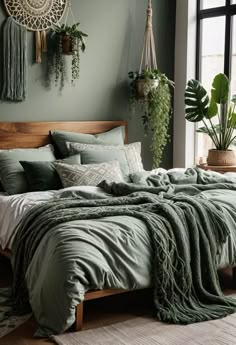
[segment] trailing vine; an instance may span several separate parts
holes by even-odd
[[[151,149],[153,153],[153,167],[156,168],[160,165],[162,158],[164,149],[170,137],[168,133],[169,126],[170,120],[171,100],[171,96],[170,89],[168,85],[162,82],[160,82],[157,88],[150,91],[148,95],[148,107],[147,112],[143,118],[143,124],[147,123],[152,131],[152,142]]]
[[[76,37],[72,38],[72,62],[71,73],[72,71],[71,79],[71,83],[74,87],[74,81],[78,79],[79,79],[80,73],[80,58],[79,45],[77,39],[78,38],[74,38]]]
[[[60,80],[60,85],[61,89],[64,85],[65,75],[65,69],[63,60],[62,49],[62,40],[61,35],[57,34],[56,35],[55,37],[56,41],[56,48],[54,61],[55,79],[55,83],[56,87],[58,84],[59,78]]]
[[[134,111],[136,102],[143,104],[144,114],[142,118],[145,134],[147,134],[151,129],[152,133],[152,143],[150,148],[153,153],[153,168],[159,167],[162,160],[163,151],[170,137],[168,133],[171,115],[171,92],[170,87],[174,87],[174,83],[157,70],[152,71],[143,71],[141,75],[136,72],[130,72],[128,76],[132,79],[131,86],[131,90],[130,105],[131,111]],[[144,80],[143,97],[139,97],[137,84],[140,80]]]
[[[63,24],[60,26],[55,26],[53,30],[55,34],[55,42],[54,63],[55,83],[57,86],[60,79],[60,86],[63,87],[64,85],[66,71],[65,70],[64,54],[69,55],[68,53],[64,53],[63,48],[63,37],[67,37],[71,44],[71,51],[69,54],[72,56],[71,65],[71,83],[73,87],[75,84],[75,80],[78,80],[80,75],[80,49],[83,53],[86,47],[84,38],[88,35],[77,29],[80,23],[75,24],[70,26]]]

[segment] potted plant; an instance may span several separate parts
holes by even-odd
[[[198,80],[190,80],[187,85],[185,95],[186,114],[185,116],[188,121],[195,122],[202,122],[204,126],[198,129],[197,132],[209,135],[215,147],[214,149],[209,150],[207,161],[209,166],[229,166],[236,165],[236,160],[234,151],[229,148],[236,143],[236,137],[235,133],[236,125],[236,96],[233,96],[230,102],[230,84],[227,76],[221,73],[215,76],[212,84],[211,95],[209,98],[207,92]]]
[[[60,26],[55,26],[53,30],[55,34],[55,52],[54,63],[55,79],[56,85],[61,77],[61,86],[64,86],[65,69],[63,55],[72,55],[71,71],[72,73],[71,78],[71,82],[74,86],[74,80],[79,79],[80,69],[80,49],[83,53],[86,47],[84,38],[88,35],[77,29],[80,23],[77,23],[71,26],[64,24]]]
[[[164,148],[166,145],[169,137],[168,132],[171,109],[171,87],[174,87],[174,83],[157,69],[152,70],[148,69],[141,72],[129,72],[129,76],[132,81],[131,84],[131,97],[130,101],[133,112],[134,110],[136,102],[144,104],[144,114],[142,117],[145,133],[147,133],[149,129],[152,131],[152,141],[151,150],[153,153],[153,167],[155,168],[159,167],[161,161]]]

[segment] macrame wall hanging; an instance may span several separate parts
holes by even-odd
[[[41,63],[41,52],[47,51],[46,40],[46,35],[45,31],[51,28],[53,24],[58,24],[64,14],[67,4],[67,0],[4,0],[5,6],[8,14],[20,25],[24,27],[28,30],[36,32],[36,62]]]
[[[4,50],[4,59],[3,63],[9,67],[11,76],[15,74],[24,79],[14,83],[15,77],[12,78],[11,91],[9,88],[8,79],[3,80],[3,87],[2,98],[14,101],[24,100],[24,97],[14,97],[18,94],[19,84],[26,86],[26,74],[23,69],[26,68],[26,30],[35,31],[35,59],[37,63],[41,63],[41,53],[47,51],[46,34],[46,30],[50,29],[53,25],[58,24],[62,18],[66,9],[67,4],[67,0],[4,0],[6,10],[11,19],[6,21],[3,32]],[[22,71],[16,70],[16,66],[22,69]],[[25,95],[25,91],[20,93]],[[9,47],[8,51],[5,47]],[[9,98],[9,93],[12,96]],[[11,58],[13,54],[14,59]]]
[[[142,53],[140,66],[139,71],[140,76],[141,74],[143,69],[145,70],[149,70],[149,71],[157,69],[157,63],[155,45],[152,22],[152,1],[150,0],[148,1],[147,18],[147,19],[144,37],[144,41]]]

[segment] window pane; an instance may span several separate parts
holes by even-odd
[[[236,0],[232,0],[231,4],[232,2],[232,4],[236,4]]]
[[[233,37],[232,41],[233,45],[232,50],[232,63],[231,68],[232,66],[231,81],[231,87],[232,95],[236,95],[236,16],[234,16],[233,21]]]
[[[224,6],[226,5],[226,1],[224,0],[202,0],[202,9],[205,9],[219,7]]]
[[[223,16],[221,17],[210,18],[202,20],[202,45],[201,68],[201,81],[206,90],[210,93],[211,88],[213,79],[218,73],[224,73],[224,61],[225,39],[225,17]],[[206,158],[208,154],[208,149],[212,148],[213,146],[211,139],[207,135],[201,134],[197,134],[197,158],[202,157]],[[204,124],[199,124],[200,128]]]
[[[201,81],[205,88],[210,91],[213,79],[216,74],[224,72],[224,59],[225,37],[225,17],[223,16],[221,17],[210,18],[202,20],[202,46],[201,67],[202,65]]]

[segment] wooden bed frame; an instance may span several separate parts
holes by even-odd
[[[90,121],[88,122],[0,122],[0,149],[27,148],[36,148],[51,143],[51,139],[49,135],[49,130],[58,130],[74,132],[78,132],[86,134],[96,134],[108,131],[119,126],[125,126],[125,143],[128,143],[128,126],[126,121]],[[84,301],[105,297],[126,292],[126,290],[112,289],[105,289],[107,290],[91,291],[87,292],[85,295]],[[81,330],[83,325],[83,302],[76,307],[76,318],[75,327],[76,331]],[[3,255],[10,259],[12,253],[8,250],[0,250],[0,255]]]
[[[51,139],[49,135],[49,130],[59,130],[89,134],[98,134],[112,129],[119,126],[125,126],[125,143],[128,143],[128,127],[126,121],[90,121],[88,122],[0,122],[0,149],[25,148],[39,147],[51,143]],[[105,289],[107,290],[90,291],[85,294],[84,302],[86,301],[122,293],[127,292],[127,290],[111,289]],[[83,325],[83,302],[76,307],[76,318],[75,327],[76,331],[81,330]],[[2,251],[0,247],[0,254],[10,258],[12,253],[8,250]],[[236,268],[233,268],[233,277],[234,287],[236,290]]]

